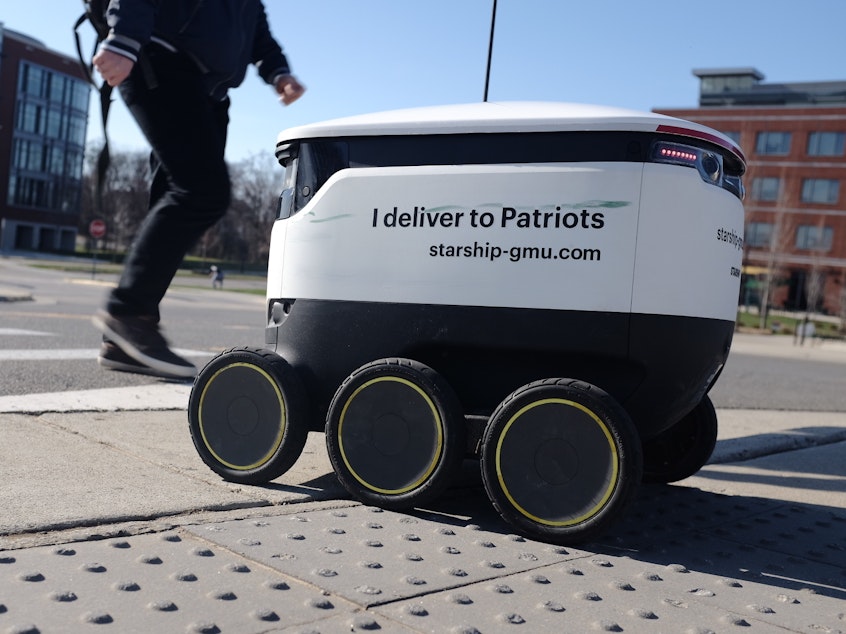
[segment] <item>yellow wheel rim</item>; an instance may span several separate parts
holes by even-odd
[[[234,470],[246,471],[258,468],[267,463],[278,450],[282,443],[287,423],[286,416],[286,409],[283,395],[277,383],[271,375],[261,368],[249,363],[240,362],[228,365],[214,373],[206,383],[201,393],[198,410],[198,424],[203,443],[213,457],[222,465]],[[234,464],[226,460],[215,451],[206,433],[203,415],[206,395],[213,384],[222,374],[234,368],[245,368],[256,372],[271,385],[279,404],[280,414],[278,432],[268,451],[257,460],[250,464]]]
[[[337,436],[339,451],[343,462],[349,472],[358,482],[371,491],[385,495],[400,495],[416,489],[429,479],[436,468],[443,451],[444,436],[442,419],[434,402],[418,385],[404,378],[392,376],[385,376],[371,379],[359,386],[349,397],[345,402],[339,417]],[[432,460],[419,478],[403,487],[390,489],[376,486],[362,477],[352,465],[344,444],[344,427],[350,405],[361,392],[375,385],[384,382],[391,382],[400,384],[410,388],[423,399],[433,418],[436,430],[436,442]]]
[[[503,428],[497,440],[495,452],[495,467],[499,486],[513,507],[526,517],[537,523],[553,527],[566,527],[576,525],[589,519],[597,514],[605,506],[615,490],[619,475],[619,455],[612,435],[606,424],[591,410],[579,403],[570,400],[558,398],[547,398],[530,403],[518,410],[508,421]],[[577,517],[562,521],[556,521],[542,518],[528,511],[520,505],[510,491],[503,474],[502,461],[503,446],[506,438],[517,420],[528,412],[537,407],[550,404],[561,405],[575,408],[586,414],[596,423],[606,439],[611,460],[611,474],[610,481],[602,493],[598,502],[586,512]]]

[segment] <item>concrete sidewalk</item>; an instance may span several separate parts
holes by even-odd
[[[731,349],[732,353],[742,353],[766,357],[774,357],[842,363],[846,363],[846,341],[838,340],[806,339],[804,345],[800,345],[792,335],[775,335],[767,334],[735,333]]]
[[[264,487],[246,487],[223,482],[200,461],[189,439],[185,411],[166,411],[0,414],[0,473],[4,500],[0,512],[0,631],[31,632],[105,630],[119,632],[343,632],[377,629],[390,632],[464,632],[533,631],[718,632],[746,625],[763,632],[846,632],[846,421],[843,414],[720,410],[722,431],[713,462],[695,476],[673,486],[645,486],[629,517],[600,541],[577,548],[555,547],[516,537],[487,502],[475,463],[467,461],[461,481],[431,508],[404,514],[366,508],[350,501],[332,473],[321,434],[312,433],[303,456],[285,476]]]
[[[302,457],[283,477],[268,486],[254,487],[226,483],[204,465],[190,441],[185,411],[133,411],[123,412],[46,413],[41,415],[0,414],[0,479],[3,483],[3,505],[0,509],[0,547],[54,539],[41,533],[80,526],[105,526],[116,523],[239,508],[262,508],[302,502],[347,498],[332,472],[321,433],[311,433]],[[846,508],[846,461],[837,455],[846,442],[846,416],[840,413],[778,412],[755,410],[720,410],[721,434],[709,465],[681,484],[719,493]],[[468,460],[460,487],[481,488],[477,464]],[[779,485],[770,491],[760,473],[768,472]],[[732,479],[729,474],[746,474]]]

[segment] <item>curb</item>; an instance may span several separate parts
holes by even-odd
[[[846,441],[846,429],[823,434],[779,433],[769,433],[751,437],[718,440],[714,453],[707,464],[712,465],[734,463],[739,463],[764,457],[804,449],[819,447]]]
[[[33,296],[30,294],[10,294],[2,293],[0,296],[0,303],[8,303],[26,301],[33,301]]]

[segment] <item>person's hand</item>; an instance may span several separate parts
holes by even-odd
[[[116,86],[123,82],[129,75],[134,65],[132,60],[124,56],[105,49],[100,48],[93,58],[93,64],[104,80],[111,86]]]
[[[301,97],[304,93],[306,89],[293,75],[281,75],[276,80],[274,86],[281,102],[285,105],[289,105]]]

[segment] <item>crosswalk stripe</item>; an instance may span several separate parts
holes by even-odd
[[[23,395],[0,396],[0,413],[18,413],[37,414],[49,412],[122,411],[186,410],[191,389],[191,383],[160,383],[137,386]]]
[[[0,335],[9,336],[52,336],[54,333],[13,328],[0,328]]]
[[[0,350],[0,361],[29,361],[62,360],[76,360],[97,359],[99,352],[99,348],[85,349],[24,349]],[[192,357],[213,356],[213,352],[185,349],[175,349],[176,354],[186,357]]]

